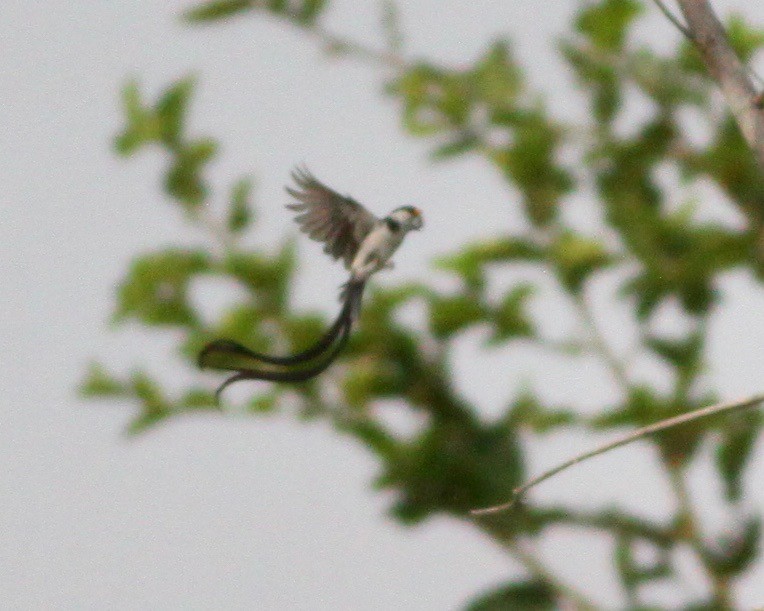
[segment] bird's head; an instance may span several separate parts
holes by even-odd
[[[403,206],[393,211],[390,216],[392,218],[401,224],[406,230],[420,230],[423,226],[423,219],[421,211],[417,208],[412,206]]]

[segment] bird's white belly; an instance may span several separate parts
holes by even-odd
[[[383,267],[394,253],[402,241],[404,232],[391,232],[386,226],[372,231],[362,243],[351,265],[351,271],[356,278],[366,278]]]

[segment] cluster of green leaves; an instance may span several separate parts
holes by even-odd
[[[186,18],[192,22],[210,22],[257,10],[269,12],[274,16],[290,20],[301,26],[310,26],[314,24],[327,3],[325,0],[213,0],[187,11]]]
[[[378,486],[397,492],[392,514],[409,524],[442,512],[467,520],[502,543],[561,524],[602,530],[614,535],[614,562],[631,605],[639,606],[641,585],[676,577],[670,553],[678,545],[691,544],[716,582],[732,583],[757,557],[761,523],[753,517],[723,540],[704,542],[679,518],[667,526],[615,511],[582,514],[566,508],[525,504],[511,513],[470,519],[467,510],[505,501],[526,477],[522,431],[539,434],[571,425],[596,430],[644,425],[707,403],[715,397],[699,393],[709,313],[717,302],[720,273],[745,266],[761,274],[764,179],[731,121],[718,122],[711,99],[713,89],[690,45],[680,44],[673,55],[661,55],[632,43],[630,34],[644,7],[635,0],[598,0],[583,7],[558,49],[592,111],[589,125],[572,125],[551,115],[503,40],[493,43],[473,67],[458,70],[427,63],[398,62],[386,92],[400,102],[403,129],[411,136],[433,140],[433,157],[442,161],[467,154],[480,156],[519,192],[530,229],[464,245],[434,262],[439,270],[459,278],[458,288],[446,293],[420,283],[369,291],[360,325],[344,355],[323,379],[341,393],[341,406],[329,399],[323,382],[312,381],[288,389],[278,384],[248,402],[251,412],[273,411],[286,401],[297,401],[306,417],[328,419],[342,432],[362,441],[380,460]],[[210,228],[222,251],[172,248],[137,258],[119,288],[115,319],[181,331],[180,352],[190,363],[208,339],[227,336],[261,351],[299,349],[315,340],[326,323],[321,315],[295,312],[288,298],[295,271],[295,246],[287,241],[277,253],[244,251],[234,238],[253,224],[249,181],[238,181],[232,189],[226,217],[217,222],[204,214],[211,197],[203,172],[218,148],[212,139],[188,139],[184,125],[192,84],[185,79],[167,89],[154,106],[143,103],[134,82],[124,89],[126,127],[115,143],[120,154],[131,155],[148,145],[160,145],[171,159],[164,181],[167,193],[186,213],[187,221]],[[641,330],[640,350],[662,360],[673,373],[673,388],[667,395],[616,370],[623,396],[600,415],[586,420],[573,410],[544,405],[534,392],[522,388],[500,418],[487,424],[453,386],[448,362],[451,346],[469,327],[481,326],[493,347],[532,342],[555,351],[581,342],[549,343],[530,312],[535,286],[529,282],[512,286],[502,295],[491,297],[487,271],[529,264],[550,272],[573,309],[586,318],[587,289],[598,274],[616,268],[626,277],[620,295],[634,305],[634,323]],[[731,421],[700,422],[665,432],[653,441],[667,469],[683,469],[706,439],[713,441],[728,502],[741,501],[745,469],[763,422],[758,413]],[[140,407],[132,429],[138,431],[166,417],[201,408],[217,409],[209,390],[195,389],[175,401],[142,371],[124,381],[94,365],[82,388],[88,397],[134,399]],[[661,187],[656,174],[665,167],[676,167],[690,189],[701,178],[717,184],[747,221],[742,230],[694,220],[692,205],[669,206],[674,193]],[[213,0],[188,12],[193,21],[214,21],[249,11],[267,12],[308,29],[316,24],[327,2]],[[554,608],[564,592],[541,575],[504,585],[473,603],[473,610]],[[209,324],[188,298],[192,281],[203,276],[223,277],[240,285],[247,297]],[[585,188],[604,214],[605,227],[588,235],[565,223],[566,197]],[[686,337],[661,337],[649,330],[658,307],[672,299],[694,323]],[[422,427],[410,437],[394,433],[378,415],[379,405],[392,401],[425,417]],[[764,45],[764,35],[735,19],[730,24],[730,38],[743,58],[749,58]],[[621,127],[628,91],[639,90],[651,103],[649,116],[626,135]],[[702,116],[711,139],[702,146],[688,141],[680,118],[688,108]],[[416,329],[401,323],[397,312],[411,302],[425,307],[427,329]],[[397,53],[401,36],[388,2],[386,21],[392,50]],[[636,561],[636,544],[654,546],[657,560],[648,566]],[[587,348],[612,362],[596,332]]]
[[[552,120],[539,100],[525,103],[526,86],[521,69],[514,61],[507,41],[500,41],[493,44],[473,67],[460,71],[422,63],[405,70],[390,84],[388,91],[402,101],[403,126],[411,135],[438,138],[439,144],[432,154],[437,159],[445,159],[473,151],[480,151],[498,167],[506,178],[520,189],[529,218],[539,226],[549,225],[556,217],[560,199],[574,188],[575,182],[571,173],[556,160],[563,129]]]

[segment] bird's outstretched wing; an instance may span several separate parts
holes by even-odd
[[[295,220],[300,225],[300,229],[311,238],[325,244],[324,251],[335,259],[342,259],[348,270],[361,243],[378,221],[376,217],[352,198],[340,195],[314,178],[307,169],[299,168],[292,173],[293,179],[298,188],[287,188],[287,192],[298,202],[286,207],[299,213]]]

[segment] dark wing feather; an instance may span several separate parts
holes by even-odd
[[[335,259],[342,259],[346,268],[349,268],[360,244],[379,220],[360,204],[351,198],[341,195],[324,185],[312,176],[306,169],[298,168],[291,174],[297,188],[286,188],[287,192],[298,202],[286,207],[299,213],[295,218],[301,230],[311,238],[325,244],[324,251]]]

